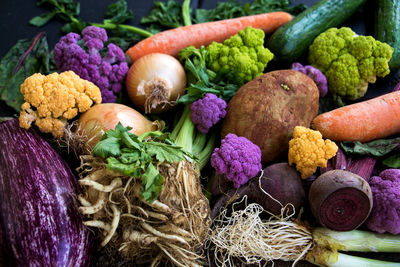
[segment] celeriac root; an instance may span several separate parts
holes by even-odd
[[[246,264],[256,264],[259,266],[269,262],[273,264],[273,260],[294,261],[293,266],[309,251],[313,244],[312,234],[309,228],[291,219],[294,214],[285,214],[285,209],[282,209],[282,214],[279,216],[272,215],[268,220],[262,220],[260,215],[266,212],[261,205],[255,203],[247,204],[246,195],[238,204],[245,201],[245,209],[235,210],[235,205],[233,203],[232,214],[228,215],[228,209],[223,210],[214,221],[211,232],[206,242],[206,246],[209,262],[213,261],[218,266],[235,266],[235,259],[241,261]]]
[[[157,200],[151,203],[145,202],[140,196],[140,190],[141,182],[140,178],[126,176],[106,170],[105,163],[102,159],[87,155],[81,157],[81,165],[78,169],[80,178],[79,182],[85,192],[77,198],[81,204],[80,210],[88,219],[85,224],[96,229],[103,238],[102,246],[110,245],[120,251],[125,257],[130,258],[134,261],[144,263],[153,266],[163,265],[190,266],[198,266],[204,258],[202,250],[211,224],[209,203],[202,192],[198,172],[192,163],[185,161],[172,164],[168,163],[155,164],[165,179],[164,188]]]

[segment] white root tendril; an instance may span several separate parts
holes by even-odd
[[[79,182],[81,185],[85,185],[90,186],[99,191],[104,192],[110,192],[115,188],[122,186],[122,182],[120,178],[115,178],[109,185],[105,186],[97,182],[91,180],[83,179],[79,180]]]
[[[104,231],[110,232],[111,228],[112,227],[108,224],[103,223],[105,222],[99,221],[86,221],[85,220],[84,225],[92,227],[100,228],[106,230]]]
[[[228,215],[228,209],[223,210],[215,220],[213,227],[206,243],[209,261],[213,260],[217,266],[235,266],[234,259],[239,259],[248,264],[257,264],[259,267],[266,263],[273,263],[273,260],[294,261],[293,266],[307,253],[313,244],[312,233],[308,228],[292,220],[294,213],[284,215],[286,209],[282,208],[282,212],[280,216],[275,215],[263,221],[260,216],[263,213],[267,213],[262,206],[256,203],[247,204],[247,197],[245,196],[242,200],[233,204],[231,215]],[[245,209],[241,209],[235,210],[235,205],[243,202],[245,203]],[[213,249],[213,255],[210,254]]]
[[[101,245],[102,246],[104,247],[111,239],[115,232],[118,226],[120,218],[120,212],[117,207],[113,204],[110,205],[114,216],[112,221],[111,228],[107,235],[102,242]]]

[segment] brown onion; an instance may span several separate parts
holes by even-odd
[[[146,113],[161,113],[171,108],[173,102],[185,93],[186,81],[186,77],[184,69],[178,60],[169,55],[160,53],[154,53],[142,57],[135,62],[128,71],[126,82],[127,91],[132,103]]]
[[[78,121],[78,128],[81,133],[87,135],[90,145],[94,146],[101,138],[102,134],[107,130],[114,129],[119,121],[124,127],[129,126],[133,128],[129,132],[140,135],[146,132],[158,130],[158,126],[157,123],[151,121],[146,118],[140,113],[134,109],[125,105],[113,103],[105,103],[101,104],[95,105],[81,115]]]

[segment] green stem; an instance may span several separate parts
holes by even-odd
[[[215,132],[213,132],[209,138],[206,145],[203,150],[202,150],[198,156],[199,160],[199,166],[200,170],[202,170],[208,162],[213,152],[215,146],[216,136],[217,136]]]
[[[109,22],[105,21],[101,24],[102,23],[89,23],[93,26],[100,27],[108,30],[112,30],[118,28],[116,27],[120,27],[129,31],[140,35],[146,38],[152,36],[153,34],[147,31],[137,27],[129,25],[121,24],[117,24],[119,25]]]
[[[182,16],[184,24],[184,26],[187,26],[192,25],[190,11],[190,0],[184,0],[183,4],[182,5]]]
[[[349,255],[341,253],[338,253],[338,257],[336,262],[334,263],[330,263],[326,266],[333,267],[355,267],[353,266],[362,267],[383,267],[387,266],[394,267],[400,267],[400,262],[390,262],[372,259],[354,256]]]
[[[193,145],[195,130],[195,126],[191,120],[190,117],[191,112],[190,109],[190,105],[186,105],[184,109],[184,113],[182,117],[184,120],[179,132],[176,137],[175,141],[176,145],[181,146],[185,151],[193,154],[193,153],[192,149]],[[180,122],[178,122],[179,126]]]
[[[171,134],[171,138],[175,141],[181,129],[183,124],[188,117],[190,118],[190,105],[186,105],[178,122],[175,126]]]
[[[195,138],[193,142],[193,146],[192,149],[194,155],[199,156],[200,153],[203,149],[207,141],[207,135],[197,131],[196,137]]]
[[[400,252],[400,236],[393,235],[387,234],[380,234],[367,231],[356,230],[341,232],[331,230],[326,228],[318,227],[313,230],[313,236],[318,238],[318,240],[322,240],[329,245],[329,246],[341,251],[373,252]]]

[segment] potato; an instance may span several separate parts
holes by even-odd
[[[312,120],[317,114],[319,105],[319,92],[317,87],[313,80],[301,72],[290,70],[278,70],[264,74],[242,86],[230,101],[227,108],[227,114],[223,122],[221,134],[222,138],[229,133],[233,133],[239,136],[244,136],[259,146],[262,152],[262,162],[265,164],[287,159],[288,147],[288,143],[292,136],[294,127],[299,125],[309,127]]]

